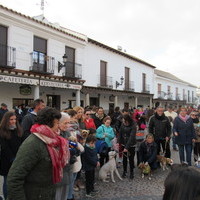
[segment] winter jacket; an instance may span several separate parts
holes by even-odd
[[[11,138],[10,139],[2,138],[0,136],[0,143],[1,147],[0,160],[1,160],[0,165],[0,175],[5,176],[7,176],[9,170],[16,156],[18,150],[22,142],[22,138],[18,136],[17,131],[15,128],[14,130],[10,130],[11,134]]]
[[[8,112],[8,109],[4,110],[5,109],[0,108],[0,123],[5,113]]]
[[[22,121],[22,125],[21,123],[23,130],[23,140],[24,140],[31,134],[30,130],[33,124],[34,125],[36,123],[37,117],[36,113],[32,112],[30,113],[29,113],[25,116],[24,117]]]
[[[120,128],[122,124],[122,120],[123,118],[122,114],[118,116],[116,120],[115,127],[117,133],[119,133]]]
[[[33,134],[31,134],[21,145],[17,154],[16,158],[13,163],[8,174],[7,180],[8,196],[8,200],[55,200],[55,190],[56,186],[53,182],[52,164],[50,156],[45,143]]]
[[[145,141],[141,143],[139,150],[139,157],[140,163],[143,162],[148,162],[149,164],[154,162],[156,161],[157,151],[157,146],[155,142],[154,142],[151,144],[149,150],[146,142],[147,141]]]
[[[163,114],[164,115],[160,116],[156,113],[150,118],[149,123],[149,133],[153,134],[155,138],[155,140],[158,139],[163,139],[167,137],[170,137],[171,135],[171,125],[169,120],[168,117],[167,117]]]
[[[106,116],[105,113],[102,118],[98,118],[100,117],[96,114],[95,114],[93,115],[92,116],[93,120],[94,118],[94,122],[97,130],[99,126],[100,127],[103,123],[103,121]]]
[[[173,131],[178,133],[178,136],[175,136],[175,143],[179,145],[192,144],[192,139],[196,139],[196,136],[194,127],[193,123],[192,118],[189,117],[186,121],[185,123],[179,116],[175,118],[174,123]]]
[[[105,142],[107,143],[108,147],[111,147],[112,145],[111,141],[112,141],[113,138],[114,140],[115,134],[113,128],[111,126],[107,127],[103,124],[103,125],[100,126],[96,131],[96,138],[100,139],[104,139],[105,137]],[[106,136],[104,135],[105,133],[106,135]]]
[[[136,126],[135,121],[133,124],[128,126],[124,125],[124,123],[122,123],[122,124],[119,131],[119,143],[125,146],[125,149],[129,149],[129,148],[134,146],[136,143]]]
[[[84,154],[83,152],[82,156],[83,164],[83,168],[85,171],[89,171],[94,170],[97,165],[98,159],[96,149],[92,149],[88,147],[85,145],[84,149],[85,148]]]

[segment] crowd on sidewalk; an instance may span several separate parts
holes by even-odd
[[[194,161],[197,167],[200,167],[200,109],[181,107],[178,110],[170,106],[166,110],[160,106],[154,109],[146,108],[121,109],[117,107],[106,114],[102,107],[88,106],[84,108],[77,106],[73,108],[59,111],[54,108],[46,107],[43,99],[36,99],[33,103],[32,108],[27,111],[22,104],[14,110],[8,111],[6,103],[1,103],[0,114],[0,175],[4,177],[3,184],[3,191],[4,199],[13,200],[19,199],[22,200],[74,200],[75,196],[74,191],[85,190],[87,198],[93,198],[99,192],[95,185],[95,168],[101,168],[109,159],[108,153],[113,150],[117,151],[118,155],[116,161],[123,164],[123,171],[122,178],[127,178],[134,181],[134,168],[143,163],[150,166],[152,171],[156,170],[160,166],[157,161],[157,157],[161,152],[166,158],[170,158],[174,150],[179,152],[182,174],[186,173],[196,174],[190,169],[183,166],[192,166],[192,151],[194,151]],[[166,190],[163,199],[168,200],[169,183],[172,179],[170,174],[165,183]],[[137,163],[134,163],[136,154]]]

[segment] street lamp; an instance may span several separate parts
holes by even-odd
[[[116,81],[116,90],[117,88],[118,87],[123,84],[124,79],[123,76],[121,76],[120,81],[121,82]]]
[[[63,58],[63,63],[65,64],[62,64],[62,63],[58,61],[58,74],[62,68],[65,67],[66,67],[67,62],[67,58],[68,58],[66,54],[64,54],[62,58]]]

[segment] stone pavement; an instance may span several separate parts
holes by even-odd
[[[95,188],[99,190],[101,191],[95,196],[97,197],[92,199],[97,200],[161,200],[164,190],[164,181],[170,170],[164,171],[161,170],[163,169],[157,169],[153,175],[152,179],[150,181],[146,176],[143,180],[141,177],[140,171],[137,169],[135,169],[135,178],[132,180],[128,180],[130,179],[126,178],[122,181],[119,180],[115,174],[115,179],[116,183],[108,182],[110,183],[106,183],[100,182],[98,179],[96,182]],[[76,199],[81,200],[87,200],[92,198],[86,198],[85,195],[85,191],[83,190],[79,192],[75,192],[75,195]],[[174,163],[179,163],[178,152],[172,150],[172,157],[174,161]],[[122,173],[122,164],[119,169],[120,173],[121,175]]]
[[[116,183],[108,182],[110,183],[106,183],[100,182],[98,179],[96,182],[95,188],[100,190],[99,194],[96,195],[96,198],[91,198],[94,200],[161,200],[164,190],[164,181],[167,175],[170,171],[171,170],[163,171],[160,169],[156,170],[152,178],[152,180],[148,180],[146,176],[143,180],[141,177],[139,169],[135,169],[135,178],[132,180],[128,180],[130,179],[126,178],[122,181],[119,180],[115,174],[115,179]],[[85,197],[85,190],[81,190],[80,192],[75,192],[75,198],[79,200],[86,200],[90,199]],[[178,152],[172,150],[172,157],[175,163],[179,163],[178,154]],[[122,174],[122,164],[119,169],[120,174]],[[0,177],[0,185],[2,186],[2,177]],[[2,195],[2,188],[1,186],[0,189],[0,195]]]

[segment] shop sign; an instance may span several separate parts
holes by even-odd
[[[22,84],[33,85],[37,85],[39,82],[39,80],[35,79],[26,78],[13,76],[1,75],[0,76],[0,82],[15,83]]]
[[[74,89],[78,90],[79,88],[79,90],[83,87],[80,85],[71,84],[67,83],[59,82],[52,81],[40,80],[40,86],[49,87],[63,88]]]
[[[19,87],[20,94],[23,95],[30,95],[32,91],[30,86],[28,85],[23,85]]]

